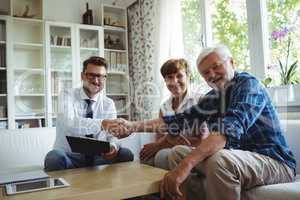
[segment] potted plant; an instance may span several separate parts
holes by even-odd
[[[279,46],[285,55],[283,59],[279,57],[278,60],[278,64],[280,79],[280,86],[272,87],[268,89],[272,98],[274,103],[278,106],[296,105],[300,100],[300,94],[297,94],[296,90],[299,91],[300,87],[298,84],[300,83],[300,80],[298,72],[298,60],[293,60],[291,55],[292,47],[292,34],[293,30],[291,29],[285,28],[279,31],[273,31],[271,35],[271,39],[275,40],[278,44],[278,48]],[[271,81],[266,79],[264,81],[269,84],[272,80],[270,77]]]

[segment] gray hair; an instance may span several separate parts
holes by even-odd
[[[216,53],[221,59],[225,61],[229,58],[232,58],[232,54],[227,46],[223,45],[216,45],[218,46],[203,48],[197,59],[196,63],[197,68],[201,62],[210,54],[212,53]]]

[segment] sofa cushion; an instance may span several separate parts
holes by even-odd
[[[296,175],[296,181],[291,183],[277,184],[256,187],[248,191],[243,194],[243,199],[246,200],[299,200],[300,198],[300,175]]]

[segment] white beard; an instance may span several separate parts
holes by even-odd
[[[227,77],[230,82],[234,77],[234,74],[235,70],[234,70],[232,65],[230,64],[229,63],[226,67],[227,75],[229,77]]]

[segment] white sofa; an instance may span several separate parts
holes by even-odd
[[[9,172],[14,171],[25,171],[35,169],[39,169],[43,168],[43,162],[46,155],[53,147],[55,139],[55,128],[34,128],[30,129],[6,130],[0,130],[0,139],[1,143],[0,148],[0,174]],[[130,136],[121,140],[121,146],[131,149],[134,154],[135,160],[138,160],[139,156],[139,152],[143,145],[152,141],[154,141],[154,134],[141,133],[137,134],[133,134]]]
[[[290,147],[292,151],[295,155],[297,162],[296,174],[297,173],[296,181],[292,183],[278,184],[264,186],[256,187],[247,192],[247,196],[252,200],[300,200],[300,144],[299,146],[300,138],[300,120],[290,120],[286,121],[282,121],[283,128],[286,132],[285,136]]]
[[[0,139],[1,143],[0,148],[0,173],[6,173],[9,171],[25,171],[35,169],[41,169],[43,166],[43,161],[45,156],[52,148],[55,138],[55,128],[42,128],[44,129],[36,128],[38,129],[10,130],[1,130],[0,135]],[[257,199],[266,200],[300,200],[300,144],[299,146],[300,138],[300,120],[290,120],[288,121],[282,121],[283,126],[286,131],[286,137],[289,145],[296,157],[298,163],[297,170],[298,176],[297,181],[293,183],[272,185],[257,187],[249,191],[248,192],[252,200],[259,200]],[[133,135],[122,140],[122,145],[131,149],[135,156],[135,160],[138,160],[138,155],[141,148],[144,144],[154,140],[153,134],[133,134]]]

